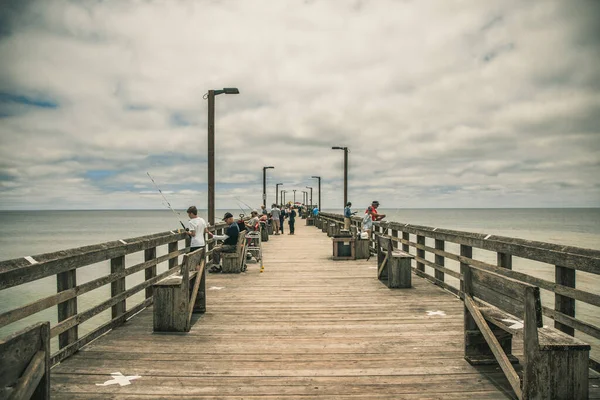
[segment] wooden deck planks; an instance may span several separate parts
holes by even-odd
[[[503,399],[512,397],[508,384],[498,367],[473,367],[463,360],[463,305],[459,300],[423,279],[413,276],[413,289],[390,290],[376,279],[375,259],[354,261],[332,261],[332,240],[315,227],[308,227],[298,222],[295,235],[272,236],[264,246],[265,272],[260,274],[257,264],[249,264],[247,273],[209,275],[207,281],[207,314],[195,319],[191,331],[186,334],[153,334],[152,329],[152,310],[146,310],[52,369],[52,398],[113,398],[136,399],[179,398],[265,399],[341,399],[434,399]],[[110,379],[110,373],[119,371],[125,375],[141,375],[130,385],[95,386]],[[446,315],[427,315],[427,311],[443,311]]]

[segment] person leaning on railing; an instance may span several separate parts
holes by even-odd
[[[384,214],[380,214],[376,211],[379,205],[379,202],[375,200],[367,209],[363,218],[363,223],[362,230],[367,232],[369,238],[371,237],[372,227],[374,221],[380,221],[387,216]]]

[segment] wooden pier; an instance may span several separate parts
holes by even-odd
[[[51,394],[54,399],[90,398],[154,399],[159,398],[286,399],[341,398],[370,399],[456,399],[460,398],[495,399],[513,398],[510,386],[498,366],[473,367],[463,359],[463,304],[461,300],[422,278],[413,277],[413,289],[390,290],[378,280],[375,260],[333,261],[331,239],[314,228],[298,223],[295,235],[273,236],[264,246],[265,272],[260,274],[258,265],[250,264],[244,274],[209,274],[207,282],[207,313],[195,318],[191,331],[186,334],[153,334],[152,309],[146,309],[124,324],[88,345],[52,369],[51,378]],[[115,371],[127,376],[140,376],[128,385],[97,386],[109,380]]]
[[[375,253],[371,260],[347,260],[350,241],[340,237],[330,238],[342,223],[341,215],[321,213],[316,220],[297,221],[296,235],[272,236],[264,246],[264,273],[260,273],[260,264],[249,263],[247,273],[208,275],[206,280],[194,280],[205,265],[189,249],[189,237],[182,232],[169,231],[0,262],[0,291],[21,289],[47,278],[56,280],[56,293],[46,296],[29,291],[31,302],[0,312],[0,328],[8,326],[10,335],[0,339],[0,400],[19,393],[51,392],[53,398],[107,398],[334,399],[379,399],[600,398],[599,327],[588,319],[589,311],[600,308],[600,295],[585,282],[576,281],[576,274],[600,275],[600,251],[506,237],[393,222],[376,223],[370,240],[360,242],[357,259]],[[554,278],[530,275],[520,262],[531,259],[554,272]],[[177,329],[167,324],[158,329],[154,320],[172,321],[165,311],[186,319]],[[97,295],[93,303],[79,303],[80,295],[110,288],[110,297]],[[207,255],[211,259],[215,240],[207,240]],[[241,271],[240,257],[231,260],[233,270]],[[226,224],[220,223],[210,229],[222,235]],[[361,218],[354,218],[351,230],[361,229]],[[95,273],[93,280],[79,274],[86,269]],[[45,322],[53,311],[58,314],[54,323]],[[186,318],[192,310],[205,313],[194,314],[190,324]],[[552,297],[539,298],[542,289]],[[166,307],[153,309],[155,300]]]

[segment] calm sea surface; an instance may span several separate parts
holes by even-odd
[[[185,223],[188,219],[183,210],[180,218],[168,210],[106,211],[0,211],[0,260],[10,259],[39,254],[166,231],[180,228],[179,219]],[[380,213],[387,214],[386,220],[412,224],[513,237],[600,250],[600,208],[588,209],[380,209]],[[49,277],[36,282],[0,291],[0,312],[13,308],[56,293],[56,281],[54,277]],[[554,267],[527,260],[515,259],[513,269],[554,281]],[[110,297],[110,284],[86,294],[78,298],[78,312],[82,311]],[[109,261],[78,269],[77,282],[81,284],[106,274],[110,271]],[[26,320],[0,329],[0,336],[39,320],[49,320],[56,324],[56,309],[52,308],[32,316]],[[600,295],[600,281],[596,275],[577,272],[577,287]],[[600,320],[596,308],[577,302],[577,317],[599,326]],[[110,309],[81,326],[80,336],[102,323],[110,319]],[[127,289],[144,280],[143,272],[127,277]],[[143,261],[143,254],[126,256],[126,265],[130,266]],[[554,297],[552,293],[543,293],[543,302],[553,308]],[[143,292],[127,301],[129,307],[143,300]],[[228,211],[237,216],[239,210],[217,210],[217,217]],[[166,253],[166,249],[158,248],[157,252],[159,256]],[[342,213],[341,209],[327,209],[323,211]],[[495,263],[495,256],[489,253],[490,262]],[[158,271],[166,270],[166,266],[161,266]],[[360,216],[364,210],[356,208]],[[200,216],[207,216],[200,210]],[[447,251],[455,251],[447,246]]]

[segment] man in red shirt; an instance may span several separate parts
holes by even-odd
[[[371,237],[372,227],[372,222],[382,220],[387,215],[383,214],[379,214],[377,211],[378,205],[379,207],[379,202],[375,200],[375,201],[372,202],[371,206],[369,206],[365,212],[365,214],[367,214],[371,216],[371,220],[370,222],[367,218],[367,223],[366,224],[363,220],[363,230],[367,231],[368,233],[368,237],[370,238]]]
[[[379,214],[377,211],[378,205],[379,207],[379,202],[375,200],[372,203],[367,209],[366,212],[370,214],[372,218],[372,221],[379,221],[386,217],[386,215],[384,214]]]

